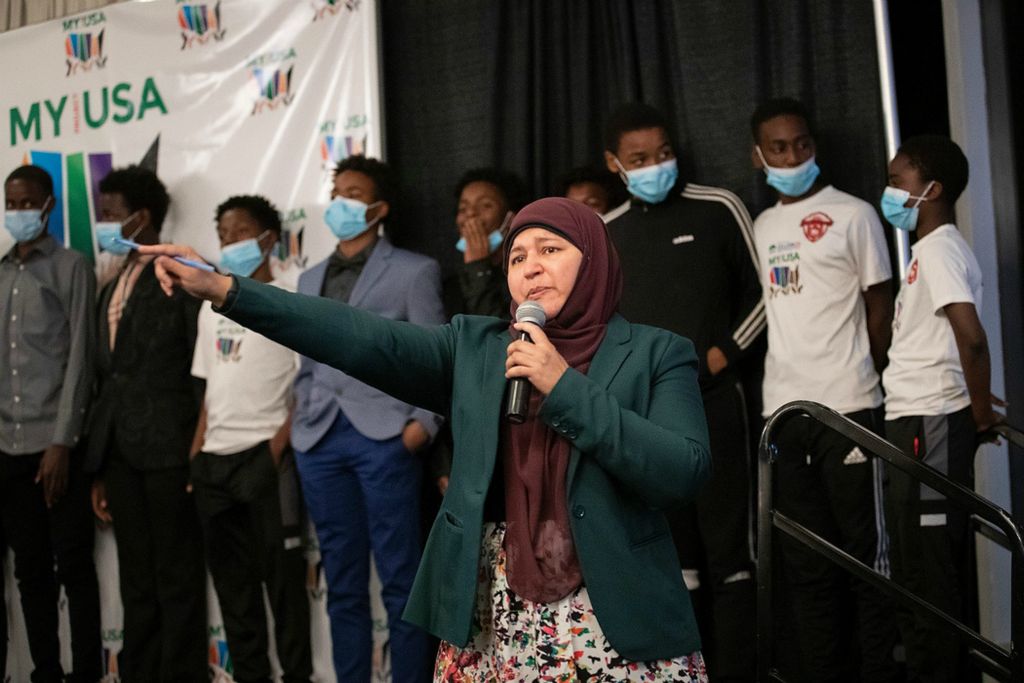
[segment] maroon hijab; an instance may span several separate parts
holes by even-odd
[[[507,575],[510,587],[521,597],[540,603],[554,602],[573,592],[583,581],[569,525],[566,479],[572,444],[547,426],[538,416],[543,398],[536,390],[531,393],[528,417],[522,425],[503,423],[501,447],[505,478]],[[575,284],[561,311],[545,325],[544,332],[572,369],[585,374],[606,333],[607,323],[616,310],[623,290],[619,260],[602,220],[588,206],[563,198],[545,198],[529,204],[516,215],[504,244],[505,267],[514,238],[523,229],[539,227],[563,236],[584,254]],[[514,319],[516,304],[511,305]]]

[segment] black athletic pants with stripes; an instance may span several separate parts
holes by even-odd
[[[894,580],[961,621],[973,614],[970,585],[975,578],[973,547],[967,513],[959,507],[950,505],[944,497],[893,467],[887,467],[885,489],[887,523],[891,539],[891,561]],[[950,415],[904,417],[886,421],[886,438],[904,452],[968,488],[973,489],[973,465],[976,446],[975,426],[968,407]],[[923,616],[901,608],[898,612],[900,631],[907,653],[908,680],[933,683],[969,680],[964,646],[948,629]]]
[[[859,666],[861,683],[899,680],[902,674],[892,655],[898,634],[892,604],[883,594],[784,534],[778,534],[783,573],[791,599],[800,672],[785,672],[787,679],[820,683],[847,680],[846,669]],[[784,423],[778,434],[779,457],[775,475],[775,506],[778,511],[831,542],[878,571],[889,572],[881,495],[881,473],[872,454],[863,452],[850,441],[809,418],[797,416]],[[882,411],[876,409],[847,413],[846,417],[879,434],[882,429]],[[855,623],[859,648],[859,663],[850,665],[849,624]],[[853,600],[843,598],[848,586],[853,593]]]

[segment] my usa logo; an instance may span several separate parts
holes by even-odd
[[[339,162],[351,156],[365,154],[367,135],[347,135],[336,137],[332,135],[324,135],[320,142],[320,152],[322,163],[325,168],[333,168]]]
[[[294,64],[297,54],[294,48],[260,55],[250,60],[247,64],[257,88],[257,96],[251,114],[256,115],[268,110],[272,111],[282,106],[289,106],[294,98],[293,88]]]
[[[209,659],[209,666],[212,675],[211,680],[214,683],[229,683],[233,680],[232,676],[233,672],[233,665],[227,645],[226,640],[218,638],[210,642],[208,653]]]
[[[93,68],[104,68],[108,58],[103,54],[105,28],[96,33],[70,33],[65,36],[65,52],[67,69],[66,76],[70,76],[81,71],[89,71]]]
[[[304,208],[288,210],[283,216],[281,237],[275,249],[275,255],[278,261],[285,267],[295,265],[301,268],[305,267],[307,259],[303,252],[303,239],[305,224],[307,217]]]
[[[254,105],[252,113],[254,115],[261,113],[265,110],[274,110],[281,106],[286,106],[290,105],[294,97],[291,91],[294,66],[290,66],[285,70],[284,68],[271,71],[260,68],[253,69],[252,74],[258,88],[258,97]]]
[[[87,72],[95,68],[103,68],[108,58],[104,55],[105,15],[99,11],[62,20],[62,25],[64,32],[64,53],[67,67],[66,78],[81,72]]]
[[[328,172],[332,171],[340,161],[354,155],[365,155],[368,138],[368,118],[366,114],[351,114],[340,120],[328,120],[319,125],[318,148],[322,169]]]
[[[190,49],[195,45],[204,45],[212,38],[216,41],[223,40],[227,29],[223,26],[221,14],[221,2],[218,0],[215,5],[203,4],[183,4],[178,7],[177,16],[178,25],[181,30],[182,44],[180,50]]]

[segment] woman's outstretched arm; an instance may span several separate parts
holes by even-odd
[[[293,293],[246,278],[234,278],[201,270],[177,261],[175,257],[200,261],[201,257],[188,246],[163,244],[143,247],[140,252],[157,255],[156,274],[166,294],[179,287],[195,297],[211,301],[221,314],[262,335],[314,360],[334,367],[401,400],[437,413],[446,413],[450,404],[454,351],[454,332],[451,326],[423,327],[408,322],[391,320],[331,299]]]

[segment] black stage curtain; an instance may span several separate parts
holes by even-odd
[[[751,169],[749,119],[754,106],[768,96],[798,96],[810,107],[818,127],[819,161],[827,178],[841,188],[875,203],[885,183],[885,151],[871,0],[747,0],[738,3],[715,0],[445,0],[438,2],[381,1],[387,158],[398,170],[404,192],[400,243],[438,258],[447,273],[456,263],[453,188],[463,170],[494,164],[523,175],[535,196],[551,194],[560,174],[570,168],[602,159],[604,122],[612,109],[625,101],[645,101],[663,110],[673,122],[684,175],[696,182],[725,187],[740,195],[754,214],[771,200],[762,177]]]

